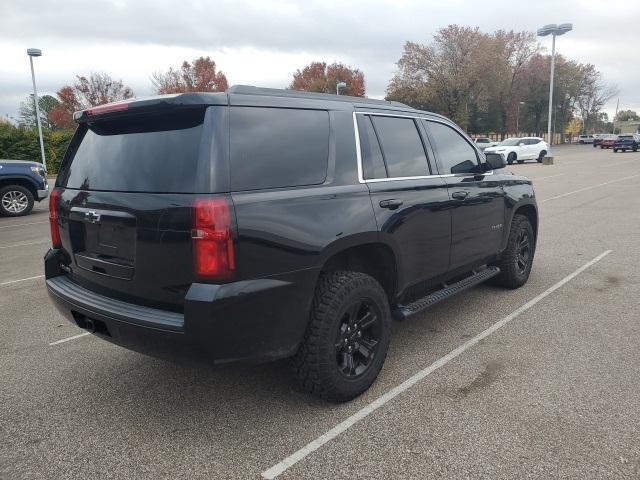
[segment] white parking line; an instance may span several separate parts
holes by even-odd
[[[445,365],[478,343],[528,310],[546,297],[560,288],[584,271],[598,262],[612,251],[607,250],[582,266],[534,298],[468,341],[406,380],[325,433],[302,448],[269,469],[262,472],[262,477],[266,479],[274,479],[304,458],[341,434],[358,422],[374,412],[399,395],[409,389],[439,368]]]
[[[70,337],[63,339],[50,343],[49,342],[49,346],[54,346],[63,343],[80,338],[91,334],[91,332],[87,332],[80,334]]]
[[[628,176],[599,184],[586,187],[573,191],[564,193],[560,195],[554,196],[540,201],[539,203],[543,203],[552,200],[561,198],[577,193],[581,192],[600,187],[634,178],[639,177],[640,174],[635,174],[637,175]]]
[[[0,246],[0,249],[3,249],[16,247],[34,245],[47,244],[51,241],[48,240],[47,241],[31,242],[25,242],[13,244],[8,245]]]
[[[14,227],[25,226],[38,224],[49,223],[48,221],[42,221],[40,222],[35,222],[18,224],[14,224],[2,226],[0,226],[0,229],[2,229]]]
[[[9,281],[7,281],[0,283],[0,286],[3,286],[34,279],[42,278],[45,276],[43,275],[37,275],[39,276],[28,277],[26,278]]]

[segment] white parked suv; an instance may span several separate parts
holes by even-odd
[[[578,138],[578,142],[581,144],[591,144],[593,143],[595,138],[594,135],[579,135]]]
[[[521,138],[512,138],[504,140],[494,147],[489,147],[484,150],[487,153],[499,153],[509,165],[516,161],[521,164],[526,160],[533,160],[542,161],[548,151],[548,145],[542,138],[536,137],[525,137]]]

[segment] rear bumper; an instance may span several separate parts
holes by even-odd
[[[225,363],[237,361],[262,361],[286,357],[294,354],[306,330],[308,314],[318,272],[308,270],[288,273],[274,277],[223,284],[192,284],[185,298],[183,314],[132,304],[97,294],[75,283],[64,274],[51,275],[52,266],[48,266],[46,284],[50,298],[60,312],[71,322],[91,331],[101,338],[129,349],[160,358],[179,361],[187,359],[204,361],[210,363]],[[49,257],[54,250],[50,250],[45,259],[46,266]]]

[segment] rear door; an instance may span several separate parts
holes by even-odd
[[[62,190],[58,208],[62,245],[68,256],[67,274],[76,282],[93,291],[134,303],[180,311],[186,291],[194,279],[191,247],[192,205],[194,192],[203,190],[202,179],[206,178],[211,150],[210,136],[206,133],[214,119],[214,107],[205,115],[205,107],[197,107],[157,114],[127,116],[80,125],[55,185]]]
[[[528,158],[533,159],[537,159],[541,149],[540,146],[540,140],[535,138],[527,138],[529,139],[525,139],[526,145],[527,143],[528,154]]]
[[[430,164],[425,134],[417,118],[371,113],[357,113],[361,181],[368,185],[381,237],[389,244],[393,245],[399,262],[400,288],[436,277],[448,271],[451,236],[451,214],[448,208],[448,197],[446,184]]]
[[[452,126],[443,122],[425,121],[436,156],[439,172],[445,176],[453,206],[452,215],[452,239],[450,268],[454,269],[475,263],[496,255],[500,249],[505,220],[504,190],[498,177],[491,172],[485,172],[481,165],[477,151],[463,134]]]

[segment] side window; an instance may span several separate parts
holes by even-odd
[[[357,115],[362,162],[363,174],[363,179],[386,178],[387,174],[382,153],[375,131],[371,122],[370,116],[364,115]]]
[[[329,144],[329,119],[328,112],[319,110],[305,110],[270,108],[238,107],[230,107],[230,177],[231,189],[235,191],[320,184],[325,181],[327,172]]]
[[[380,141],[383,156],[389,177],[401,177],[424,176],[430,174],[428,161],[421,138],[414,120],[410,118],[378,116],[371,117],[376,132]]]
[[[478,161],[475,149],[455,130],[447,125],[435,122],[427,121],[428,128],[436,149],[442,170],[441,174],[448,174],[471,173],[476,172],[479,167]]]

